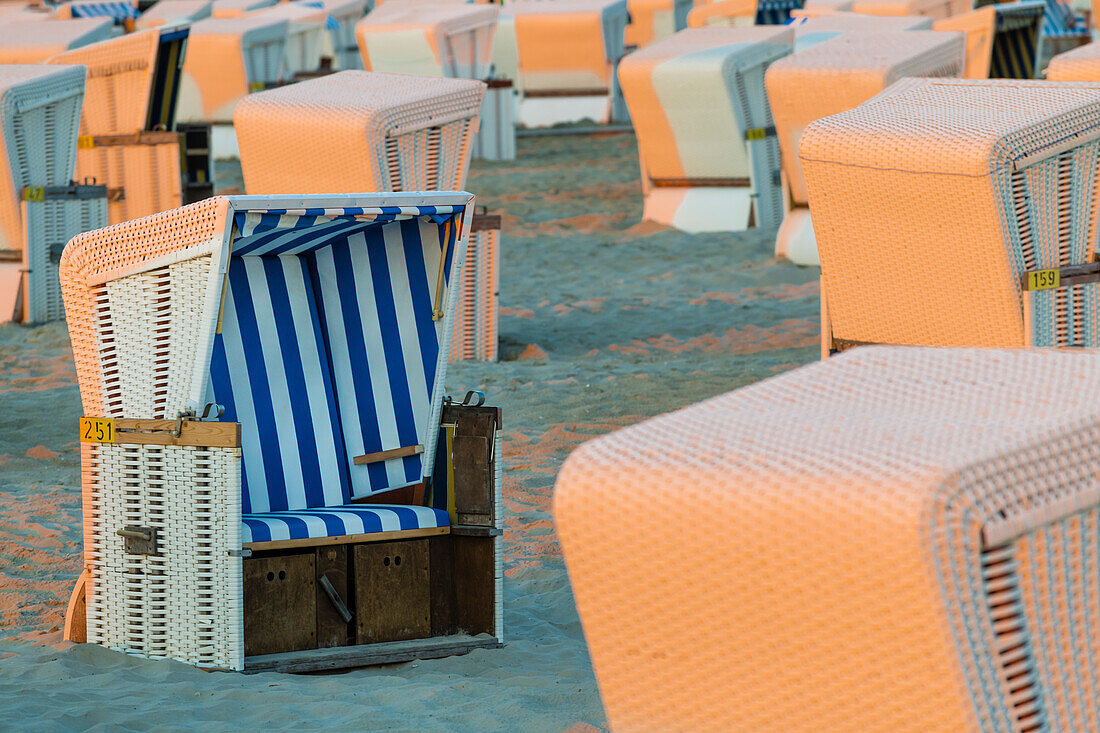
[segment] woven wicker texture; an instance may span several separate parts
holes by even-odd
[[[631,22],[625,29],[624,40],[625,45],[640,48],[661,39],[687,27],[687,16],[694,6],[694,0],[628,0],[628,6]]]
[[[771,64],[766,75],[766,85],[782,153],[783,164],[793,203],[806,204],[805,186],[797,155],[799,139],[805,126],[814,120],[853,108],[880,92],[898,79],[908,76],[956,76],[963,68],[964,34],[926,31],[895,33],[861,33],[835,37]]]
[[[200,21],[191,26],[181,85],[177,119],[181,122],[230,122],[237,103],[255,88],[278,81],[285,45],[287,21],[265,19],[261,17],[249,16],[229,19],[212,18]]]
[[[77,234],[100,228],[107,224],[107,203],[104,197],[82,199],[50,199],[39,202],[24,202],[23,207],[24,230],[27,246],[24,255],[26,279],[23,289],[23,321],[30,323],[38,323],[64,319],[65,315],[58,271],[58,262],[64,243]]]
[[[75,48],[109,38],[112,33],[113,23],[109,18],[93,19],[54,20],[23,22],[0,22],[0,64],[31,64],[43,62],[47,59],[69,49]]]
[[[567,90],[590,91],[611,88],[616,65],[623,54],[623,36],[628,17],[627,0],[516,0],[506,6],[505,12],[514,22],[520,84],[524,90]]]
[[[470,360],[497,361],[499,337],[499,285],[500,229],[485,229],[470,234],[466,252],[466,257],[461,280],[455,284],[459,289],[449,359],[453,361]]]
[[[1079,352],[912,349],[867,347],[736,391],[589,442],[569,456],[559,475],[553,504],[556,524],[609,723],[616,731],[731,730],[760,731],[1002,731],[1094,729],[1099,680],[1092,659],[1100,639],[1096,539],[1098,491],[1093,470],[1100,453],[1100,405],[1081,398],[1100,377],[1100,354]]]
[[[1096,327],[1089,323],[1053,325],[1042,321],[1065,317],[1054,312],[1032,313],[1034,333],[1024,332],[1020,285],[1026,271],[1085,263],[1093,258],[1097,240],[1097,168],[1100,149],[1100,85],[1081,83],[910,79],[859,108],[811,124],[802,139],[801,154],[822,261],[823,279],[833,337],[863,341],[922,345],[1041,346],[1074,345],[1074,331]],[[1033,338],[1051,328],[1061,334],[1054,342]],[[1075,310],[1062,289],[1058,308]],[[905,251],[904,275],[892,258]]]
[[[637,136],[647,196],[646,218],[676,225],[677,213],[664,220],[662,207],[647,205],[653,200],[666,198],[668,187],[686,188],[691,187],[732,188],[729,179],[750,180],[752,185],[738,187],[744,196],[753,196],[757,224],[768,227],[778,226],[783,217],[783,202],[779,185],[779,149],[774,134],[748,141],[749,130],[768,131],[774,126],[764,87],[764,74],[770,64],[792,52],[793,35],[788,27],[762,26],[745,28],[689,28],[627,56],[620,65],[619,76]],[[741,228],[749,222],[746,210]]]
[[[966,33],[967,45],[964,78],[1037,78],[1039,39],[1045,3],[1024,1],[986,6],[968,13],[962,13],[936,22],[935,29],[942,31],[962,31]]]
[[[1100,81],[1100,42],[1094,42],[1054,56],[1049,62],[1046,73],[1047,79],[1051,81],[1070,81],[1093,82]]]
[[[24,186],[54,186],[67,185],[71,179],[75,161],[77,129],[84,92],[85,69],[78,67],[71,67],[3,65],[0,69],[0,129],[2,133],[3,155],[0,166],[5,171],[0,177],[0,249],[23,251],[25,243],[21,207],[21,193]]]
[[[179,23],[192,23],[210,17],[213,6],[213,0],[160,0],[145,11],[135,22],[136,28],[141,29],[150,28]]]
[[[464,189],[472,137],[485,87],[482,82],[460,79],[422,78],[372,72],[346,71],[249,96],[238,108],[234,119],[246,189],[250,194],[452,190]]]
[[[377,71],[458,78],[485,79],[489,77],[494,33],[499,10],[496,6],[417,2],[392,1],[371,12],[356,25],[356,36],[365,69]]]

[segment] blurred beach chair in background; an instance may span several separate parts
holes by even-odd
[[[687,231],[739,231],[754,225],[767,228],[778,227],[784,216],[783,190],[780,181],[780,153],[763,79],[769,65],[792,52],[793,34],[789,28],[772,26],[745,28],[689,28],[628,55],[619,66],[619,77],[637,136],[645,202],[644,218]]]
[[[909,79],[860,107],[810,124],[802,137],[800,154],[822,261],[822,356],[864,343],[941,346],[1035,347],[1100,346],[1100,263],[1095,263],[1100,192],[1094,184],[1100,148],[1100,84],[985,80]]]
[[[298,0],[304,4],[322,8],[329,15],[325,25],[327,33],[322,46],[322,54],[332,59],[332,67],[337,70],[354,70],[363,68],[362,58],[357,44],[355,28],[358,22],[372,6],[372,0]]]
[[[252,671],[312,671],[444,656],[500,646],[502,637],[499,466],[500,409],[444,400],[447,353],[472,198],[468,193],[217,198],[83,235],[67,246],[60,269],[85,416],[82,434],[85,571],[73,594],[64,636],[149,658],[171,658],[202,667]]]
[[[474,80],[420,77],[360,71],[349,71],[251,95],[239,104],[234,119],[246,192],[250,194],[276,195],[296,191],[305,193],[458,190],[465,188],[473,138],[485,84]],[[473,216],[473,229],[466,255],[466,275],[456,283],[460,314],[457,326],[465,330],[452,339],[455,358],[496,359],[500,218]]]
[[[1058,55],[1052,58],[1046,70],[1046,78],[1050,81],[1059,81],[1100,82],[1100,42],[1094,42]]]
[[[925,16],[875,16],[845,12],[838,12],[818,15],[804,14],[800,10],[792,19],[791,26],[795,34],[795,50],[800,51],[843,33],[872,33],[931,30],[933,26],[933,20]]]
[[[882,91],[900,78],[912,76],[955,76],[962,72],[965,47],[964,34],[955,32],[909,31],[890,33],[846,33],[823,41],[780,60],[770,66],[766,75],[767,96],[770,102],[781,149],[785,184],[789,192],[792,207],[779,230],[776,243],[776,255],[803,265],[815,265],[819,263],[804,181],[798,155],[800,137],[804,128],[814,120],[853,108]]]
[[[482,80],[488,85],[481,114],[481,127],[475,139],[473,156],[490,160],[509,160],[515,157],[515,95],[513,79],[493,78],[493,52],[499,9],[494,5],[455,4],[442,1],[391,0],[369,14],[355,26],[364,69],[384,72]]]
[[[687,17],[694,5],[694,0],[628,0],[628,9],[630,20],[624,32],[624,42],[626,47],[641,48],[654,41],[660,40],[687,27]]]
[[[1100,379],[1100,354],[1086,353],[872,347],[807,366],[588,442],[569,456],[558,477],[553,503],[554,521],[611,730],[749,731],[783,733],[866,731],[1087,730],[1100,687],[1091,659],[1100,642],[1100,604],[1095,593],[1100,495],[1094,472],[1100,457],[1100,404],[1084,397]],[[934,227],[934,211],[924,211],[922,225]]]
[[[0,3],[0,23],[27,22],[55,19],[52,9],[44,5],[19,2]]]
[[[106,190],[101,186],[72,185],[80,113],[85,91],[85,70],[82,66],[4,65],[0,67],[0,126],[2,147],[0,185],[0,321],[41,322],[65,317],[57,269],[64,245],[76,234],[106,225]]]
[[[213,0],[211,11],[211,17],[224,19],[242,17],[254,11],[275,5],[278,0]]]
[[[133,30],[135,21],[140,15],[138,8],[137,0],[69,0],[56,6],[55,17],[65,20],[75,18],[108,18],[117,26],[121,26],[128,31]]]
[[[1039,56],[1045,2],[1041,0],[1024,0],[986,6],[945,19],[936,21],[934,28],[941,31],[961,31],[966,33],[966,65],[962,77],[975,79],[994,78],[1034,79],[1040,77]]]
[[[691,27],[765,25],[784,25],[791,21],[792,13],[803,7],[805,0],[716,0],[709,3],[696,6],[689,14],[687,24]]]
[[[1090,13],[1079,13],[1068,0],[1045,0],[1045,10],[1043,22],[1039,64],[1041,69],[1046,68],[1050,59],[1059,54],[1092,42],[1092,27],[1095,17],[1089,18]]]
[[[246,16],[271,20],[282,20],[287,22],[285,43],[279,75],[280,83],[290,83],[299,79],[316,75],[322,71],[322,60],[325,38],[327,34],[328,15],[324,8],[298,1],[282,3],[250,12]],[[326,71],[331,71],[331,60],[330,65]]]
[[[138,30],[157,27],[164,25],[191,24],[200,20],[211,17],[213,0],[160,0],[148,8],[135,22],[135,26]]]
[[[64,51],[107,39],[112,36],[113,24],[108,18],[86,19],[0,22],[0,64],[37,64]]]
[[[76,162],[76,180],[92,180],[107,186],[109,223],[118,223],[180,206],[187,190],[188,171],[180,168],[188,156],[181,156],[180,134],[174,129],[180,74],[188,32],[187,26],[164,26],[160,28],[140,31],[59,54],[46,63],[86,65],[88,72]],[[203,179],[210,177],[207,171],[198,172]]]
[[[624,31],[629,18],[626,0],[515,0],[502,8],[492,59],[497,72],[515,81],[520,97],[518,122],[528,127],[542,127],[588,119],[598,123],[627,121],[628,115],[617,77],[618,64],[624,54]]]

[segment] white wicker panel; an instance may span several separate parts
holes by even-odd
[[[241,560],[227,553],[240,547],[240,449],[151,446],[104,445],[93,447],[94,480],[91,489],[93,547],[85,559],[95,583],[88,597],[88,641],[130,654],[154,658],[169,657],[199,666],[243,669],[243,618]],[[159,554],[155,556],[127,554],[117,530],[130,525],[157,529]]]
[[[248,43],[243,48],[246,76],[250,84],[257,83],[274,83],[278,81],[285,51],[285,40],[279,39]]]
[[[498,357],[498,342],[500,231],[487,229],[469,233],[466,259],[457,282],[459,293],[454,312],[453,333],[450,350],[450,361],[472,360],[496,361]]]
[[[64,319],[65,315],[58,272],[61,251],[70,239],[80,233],[104,227],[107,223],[107,198],[90,199],[53,199],[40,202],[25,202],[23,212],[26,237],[27,303],[26,321],[33,323]]]
[[[515,109],[516,103],[514,87],[489,87],[484,94],[480,116],[480,126],[472,147],[472,157],[490,161],[515,159]]]
[[[495,635],[500,642],[504,642],[504,603],[503,584],[504,580],[503,565],[503,535],[498,535],[494,540],[495,567],[494,565],[495,585]],[[499,428],[496,433],[494,445],[494,458],[495,464],[494,479],[494,526],[503,532],[504,528],[503,513],[503,483],[502,479],[503,469],[502,438]]]

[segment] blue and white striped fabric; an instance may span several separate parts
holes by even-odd
[[[755,21],[755,25],[782,25],[790,22],[792,10],[804,8],[805,0],[758,0]]]
[[[126,20],[138,18],[140,14],[136,6],[125,2],[72,2],[71,7],[72,18],[85,18],[108,17],[113,18],[116,23],[120,23]]]
[[[364,505],[360,504],[294,512],[278,512],[247,514],[242,517],[242,540],[243,544],[282,540],[313,539],[404,530],[436,528],[449,526],[448,512],[428,507],[385,505]]]
[[[441,396],[440,349],[444,321],[433,321],[437,280],[444,250],[444,302],[456,245],[460,206],[370,210],[356,209],[247,212],[237,214],[220,334],[216,336],[210,372],[211,400],[226,406],[225,419],[242,423],[242,509],[245,514],[341,506],[358,497],[421,482],[430,472],[427,453],[359,466],[352,463],[355,456],[426,444],[429,417]]]
[[[1066,37],[1089,36],[1090,32],[1084,18],[1077,16],[1072,6],[1063,0],[1046,0],[1042,31],[1043,35],[1051,37]]]

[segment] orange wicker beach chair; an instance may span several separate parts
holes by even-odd
[[[50,59],[51,64],[82,64],[88,67],[88,78],[80,129],[76,168],[76,180],[93,180],[108,187],[108,218],[110,223],[118,223],[180,206],[183,202],[183,181],[188,175],[181,168],[180,140],[175,128],[175,116],[183,54],[188,34],[187,27],[163,26],[137,32],[63,53]]]
[[[134,21],[140,15],[136,0],[68,0],[56,7],[55,17],[65,20],[75,18],[109,18],[116,25],[131,29]]]
[[[1100,265],[1095,263],[1100,192],[1094,185],[1096,156],[1100,155],[1100,84],[984,80],[914,79],[899,83],[878,98],[849,111],[811,123],[801,138],[800,156],[822,261],[823,355],[861,343],[943,346],[1100,346],[1100,313],[1097,299]],[[894,265],[904,247],[904,274]]]
[[[559,473],[553,503],[556,527],[610,728],[616,731],[750,731],[765,733],[1095,730],[1100,680],[1093,662],[1100,638],[1096,540],[1100,517],[1095,467],[1100,459],[1100,404],[1084,397],[1100,379],[1100,354],[1033,350],[980,350],[871,347],[781,375],[588,442],[570,456]]]
[[[102,186],[71,186],[81,106],[85,90],[85,69],[81,66],[5,65],[0,66],[0,267],[0,322],[11,320],[37,322],[64,318],[57,266],[63,245],[74,235],[106,224],[106,193]]]
[[[285,44],[282,65],[279,72],[279,79],[283,82],[291,82],[302,76],[315,75],[321,69],[328,18],[327,12],[321,7],[306,4],[300,1],[294,2],[284,2],[277,5],[250,12],[248,17],[258,17],[270,20],[285,20],[287,24]]]
[[[895,81],[905,76],[956,76],[963,70],[964,34],[954,32],[910,31],[897,33],[851,33],[828,39],[774,63],[767,71],[766,85],[781,148],[784,175],[792,206],[777,235],[776,254],[801,265],[817,265],[818,258],[798,153],[799,140],[806,125],[817,119],[855,107],[883,90]]]
[[[757,21],[757,0],[715,0],[714,2],[700,4],[690,11],[687,21],[689,27],[698,28],[711,26],[734,27],[755,25]]]
[[[624,51],[624,31],[629,18],[626,0],[515,0],[503,7],[499,21],[493,59],[496,70],[515,82],[521,99],[518,121],[529,128],[588,119],[598,122],[625,121],[627,114],[616,72]]]
[[[687,27],[687,17],[694,5],[694,0],[628,0],[628,7],[630,22],[625,29],[624,40],[626,46],[640,48],[652,42],[669,36]]]
[[[308,671],[444,656],[501,645],[500,410],[444,399],[447,353],[473,198],[469,193],[217,198],[80,236],[68,244],[60,267],[85,415],[81,431],[85,565],[67,616],[65,636],[143,657],[175,659],[201,667],[250,671]]]
[[[494,34],[498,8],[494,6],[393,0],[372,11],[356,25],[356,34],[365,70],[483,80],[489,78]]]
[[[113,25],[111,20],[103,18],[90,19],[0,22],[0,64],[36,64],[64,51],[93,43],[111,37]]]
[[[1052,57],[1046,71],[1046,78],[1051,81],[1067,81],[1100,82],[1100,42],[1094,42]]]
[[[166,25],[189,24],[212,16],[213,0],[160,0],[148,8],[135,22],[135,26],[138,30]]]
[[[618,72],[638,140],[645,199],[645,218],[687,231],[738,231],[751,225],[776,228],[783,219],[784,205],[780,179],[779,149],[763,79],[769,65],[792,52],[793,34],[789,28],[774,25],[748,28],[693,28],[684,30],[625,57]]]
[[[272,6],[276,4],[276,0],[214,0],[211,11],[212,18],[239,18],[253,11]]]
[[[972,0],[853,0],[849,9],[853,12],[872,15],[886,16],[909,15],[920,15],[938,19],[948,18],[969,11],[973,7]]]
[[[236,104],[249,93],[278,81],[285,45],[286,21],[251,16],[231,19],[211,18],[197,22],[191,27],[182,79],[177,118],[183,122],[208,122],[230,124]]]
[[[967,34],[966,68],[962,76],[966,78],[1012,78],[1031,79],[1039,77],[1040,68],[1038,59],[1045,4],[1043,0],[1023,1],[990,5],[935,22],[935,30],[962,31]]]

